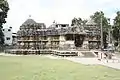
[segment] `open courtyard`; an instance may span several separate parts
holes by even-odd
[[[41,56],[33,56],[35,55],[29,56],[2,56],[1,54],[0,59],[0,80],[120,80],[120,70],[110,68],[98,65],[85,65],[77,63],[72,62],[64,59],[51,59],[47,57]]]

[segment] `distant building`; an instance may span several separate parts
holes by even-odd
[[[4,34],[4,41],[5,39],[4,43],[7,45],[16,45],[17,43],[17,37],[16,33],[13,33],[12,31],[12,27],[8,27],[10,28],[3,28],[2,30]]]
[[[5,39],[4,43],[8,45],[12,45],[12,39],[13,41],[12,34],[12,27],[8,27],[10,28],[3,28],[3,30],[2,30],[4,34],[4,41]]]

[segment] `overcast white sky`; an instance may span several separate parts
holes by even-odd
[[[70,24],[72,19],[75,17],[87,18],[95,12],[100,10],[104,11],[107,17],[114,18],[115,14],[120,8],[120,0],[8,0],[8,1],[10,8],[9,12],[8,13],[7,24],[8,26],[12,26],[13,28],[13,32],[17,32],[17,30],[19,30],[20,25],[27,19],[29,18],[29,15],[31,15],[31,18],[35,20],[37,22],[44,23],[48,26],[55,20],[59,23],[66,23]]]

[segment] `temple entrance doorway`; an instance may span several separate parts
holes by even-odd
[[[74,42],[76,47],[82,47],[85,36],[85,35],[76,34],[75,37]]]

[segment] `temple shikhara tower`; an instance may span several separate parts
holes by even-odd
[[[45,29],[46,27],[44,23],[37,23],[33,20],[31,19],[29,19],[23,23],[20,27],[20,29],[17,34],[18,36],[18,49],[24,49],[22,50],[27,49],[27,50],[32,49],[33,50],[40,49],[42,43],[45,43],[45,41],[41,41],[43,40],[41,39],[46,37],[45,36],[44,34],[41,34],[41,36],[37,35],[39,34],[38,31],[41,30]],[[40,37],[42,36],[42,38]]]

